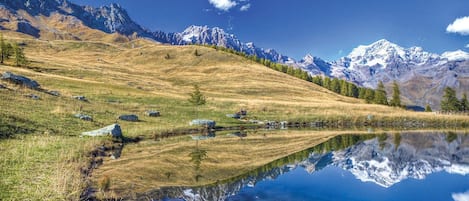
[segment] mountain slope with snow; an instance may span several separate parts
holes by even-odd
[[[347,56],[332,62],[327,62],[321,66],[327,67],[319,70],[307,60],[302,60],[297,63],[298,66],[308,71],[315,76],[320,74],[347,80],[364,87],[375,88],[379,81],[383,81],[386,85],[390,86],[393,81],[398,81],[406,104],[422,106],[429,104],[435,109],[439,109],[439,105],[445,87],[450,87],[455,88],[460,94],[469,92],[469,53],[460,50],[452,52],[446,52],[442,55],[426,52],[420,47],[404,48],[383,39],[369,45],[362,45],[357,47]]]

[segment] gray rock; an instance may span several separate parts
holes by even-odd
[[[0,84],[0,89],[6,89],[6,86]]]
[[[10,72],[4,72],[2,75],[2,79],[5,80],[7,80],[13,83],[17,84],[22,85],[31,89],[35,89],[36,90],[40,88],[40,85],[35,81],[24,76],[18,75],[16,75]]]
[[[190,122],[190,125],[199,125],[206,126],[211,128],[215,127],[216,123],[216,122],[212,120],[202,119],[195,119]]]
[[[241,117],[241,115],[237,113],[235,114],[226,114],[227,117],[236,119],[240,119]]]
[[[93,118],[91,116],[79,113],[74,115],[75,117],[85,121],[93,121]]]
[[[80,135],[87,136],[94,136],[92,137],[100,136],[104,136],[111,135],[112,137],[116,137],[118,138],[123,136],[121,128],[119,124],[113,124],[106,127],[99,129],[87,132],[84,132]]]
[[[60,96],[61,95],[59,91],[49,91],[45,93],[55,96]]]
[[[152,117],[159,117],[160,116],[160,112],[158,111],[147,111],[145,112],[147,116]]]
[[[128,121],[135,122],[139,121],[139,119],[137,115],[133,114],[128,114],[130,115],[121,115],[117,118],[124,121]]]
[[[34,100],[40,100],[40,97],[38,95],[32,94],[27,95],[25,96]]]
[[[73,99],[76,99],[81,101],[88,102],[87,98],[84,96],[72,96]]]

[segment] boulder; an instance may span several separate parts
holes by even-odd
[[[145,114],[150,117],[159,117],[160,116],[160,112],[158,111],[153,111],[149,110],[151,111],[146,111]]]
[[[137,115],[133,114],[128,114],[130,115],[121,115],[117,118],[124,121],[128,121],[135,122],[139,121],[139,119]]]
[[[25,86],[25,87],[36,90],[40,88],[40,85],[35,81],[24,76],[18,75],[16,75],[10,72],[4,72],[2,75],[2,79],[5,80],[7,80],[13,83]]]
[[[79,113],[74,115],[75,117],[85,121],[93,121],[93,118],[91,116]]]
[[[195,119],[190,122],[190,125],[202,125],[207,127],[214,128],[216,124],[216,122],[212,120],[202,119]]]
[[[110,135],[113,137],[119,138],[123,136],[121,128],[119,124],[113,124],[106,127],[99,129],[87,132],[84,132],[80,135],[87,136],[94,136],[92,137],[101,136],[105,136]]]
[[[235,114],[227,114],[226,116],[230,118],[239,119],[241,118],[241,115],[237,113]]]
[[[46,93],[51,95],[54,96],[60,96],[60,92],[58,91],[47,91]]]
[[[88,102],[87,98],[84,96],[72,96],[73,99],[76,99],[81,101]]]
[[[34,100],[40,100],[40,97],[38,95],[32,94],[27,95],[25,96]]]
[[[1,84],[0,85],[0,89],[5,89],[7,87]]]

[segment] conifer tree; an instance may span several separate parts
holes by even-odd
[[[440,104],[441,106],[441,110],[445,112],[455,111],[459,111],[460,110],[459,101],[456,96],[456,94],[455,90],[450,87],[446,87],[444,90],[444,94]]]
[[[425,112],[432,112],[432,111],[431,107],[428,103],[425,108]]]
[[[196,115],[198,119],[198,107],[206,104],[206,97],[201,93],[198,85],[194,85],[194,91],[190,94],[190,98],[188,100],[190,103],[196,107]]]
[[[364,98],[367,103],[373,103],[373,102],[375,98],[375,91],[371,89],[366,88],[366,89],[363,90],[365,91]]]
[[[401,105],[400,94],[400,90],[397,82],[395,80],[393,83],[393,90],[392,101],[391,99],[390,105],[396,107],[400,107]]]
[[[378,85],[378,87],[375,93],[374,102],[375,103],[377,104],[388,105],[387,96],[384,86],[383,82],[381,80]]]
[[[20,66],[25,65],[27,64],[27,60],[24,54],[23,49],[19,47],[19,45],[15,43],[13,46],[13,50],[15,55],[15,62],[16,66]]]
[[[467,112],[469,109],[469,104],[466,93],[464,93],[461,99],[460,104],[460,111],[465,112]]]
[[[337,93],[340,93],[341,88],[340,86],[340,82],[338,78],[333,78],[331,82],[331,86],[330,84],[331,89],[330,90]]]
[[[0,63],[3,64],[6,56],[6,44],[2,33],[0,33]]]

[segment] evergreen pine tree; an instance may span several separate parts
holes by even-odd
[[[196,107],[196,115],[198,119],[198,107],[206,104],[206,97],[201,93],[198,85],[194,85],[194,91],[190,94],[190,98],[188,100],[190,103]]]
[[[460,111],[467,112],[469,109],[469,104],[466,93],[464,93],[461,99],[460,104]]]
[[[440,104],[441,106],[441,110],[445,112],[455,111],[459,111],[460,110],[459,101],[456,96],[456,94],[455,90],[450,87],[446,87],[444,90],[444,94]]]
[[[330,90],[337,93],[340,93],[341,88],[340,86],[340,82],[338,78],[333,78],[331,82],[331,86],[330,84],[331,89]]]
[[[383,82],[381,80],[378,85],[378,87],[375,93],[374,102],[375,103],[377,104],[388,105],[387,96],[384,86]]]
[[[359,91],[358,87],[354,84],[352,83],[348,83],[348,88],[349,96],[351,97],[358,98],[359,96]]]
[[[425,112],[432,112],[432,111],[431,107],[428,103],[425,108]]]
[[[358,98],[361,99],[365,99],[366,92],[366,88],[360,87],[358,90]]]
[[[395,80],[393,83],[393,91],[392,100],[390,101],[390,105],[396,107],[400,107],[401,105],[400,94],[400,90],[397,82]]]
[[[349,83],[345,82],[345,80],[340,80],[340,91],[341,95],[346,96],[350,95],[349,94],[348,89],[348,84]]]
[[[2,33],[0,33],[0,63],[3,64],[4,62],[6,50],[6,44]]]
[[[364,99],[365,99],[367,103],[373,103],[373,102],[375,98],[375,91],[371,89],[366,88],[365,91]]]
[[[15,62],[16,66],[20,66],[28,64],[27,63],[27,61],[23,51],[22,48],[20,48],[18,44],[15,43],[13,46],[13,50],[15,55]]]

